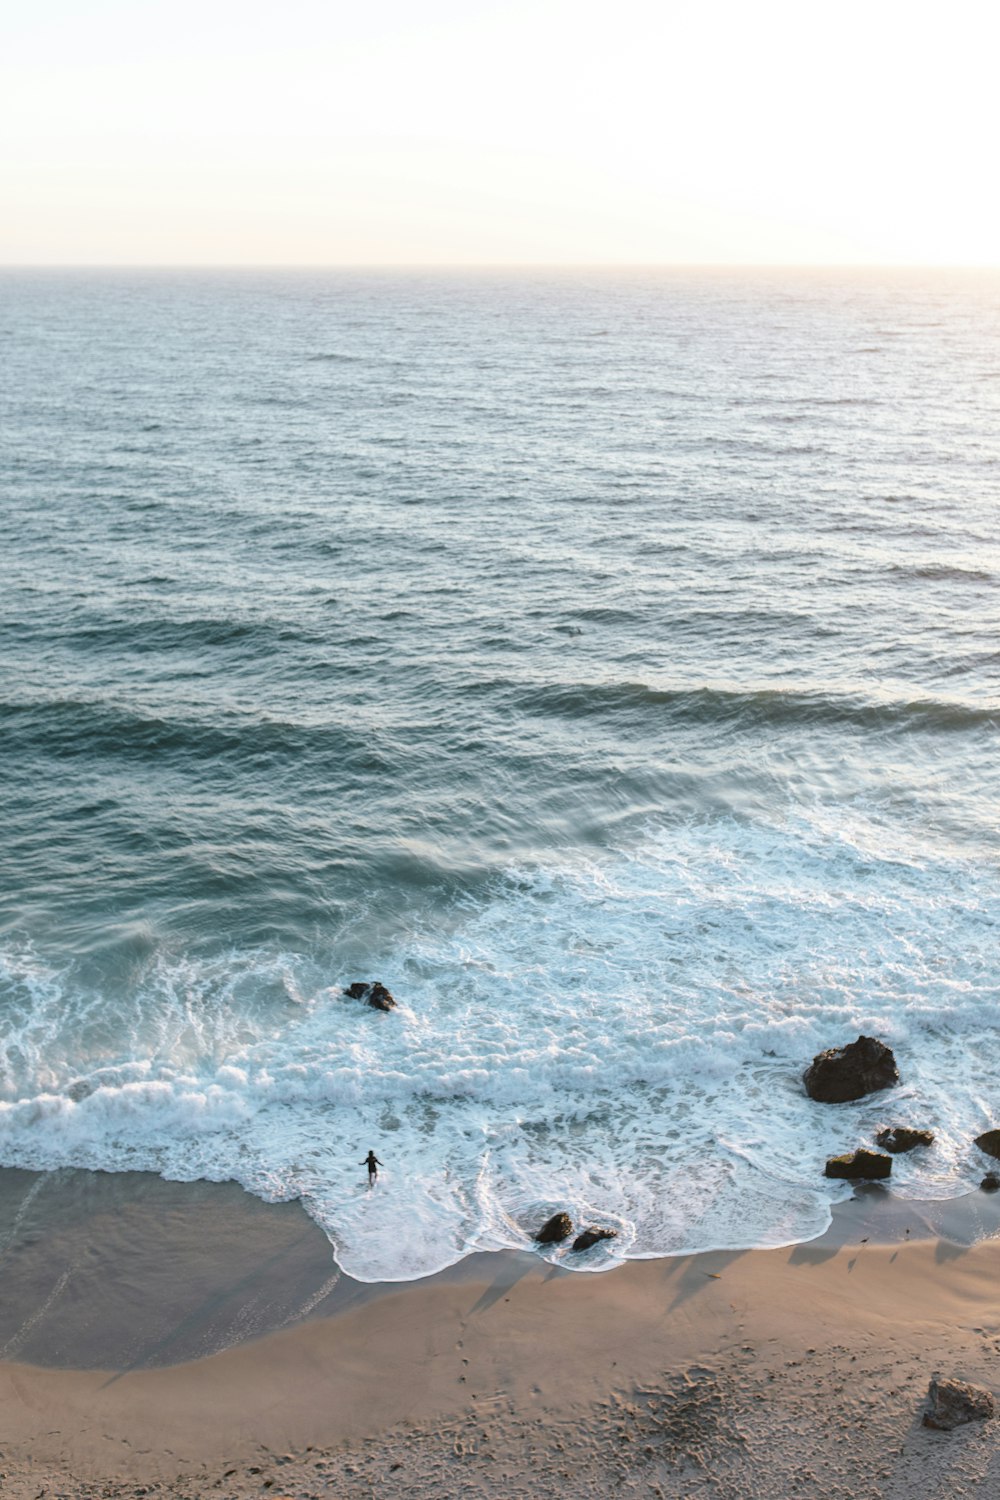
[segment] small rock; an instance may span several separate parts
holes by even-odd
[[[572,1251],[583,1251],[604,1240],[611,1239],[617,1237],[617,1231],[609,1228],[598,1228],[592,1226],[581,1233],[574,1241],[572,1247]]]
[[[394,998],[385,986],[377,982],[354,982],[343,991],[349,998],[363,1000],[371,1007],[386,1011],[393,1009],[396,1005]]]
[[[887,1178],[891,1175],[892,1161],[890,1156],[868,1150],[863,1148],[848,1154],[828,1159],[825,1169],[825,1175],[829,1178],[856,1180],[875,1180]]]
[[[988,1155],[1000,1159],[1000,1129],[992,1129],[975,1138],[975,1144]]]
[[[542,1244],[559,1243],[565,1240],[573,1231],[572,1219],[564,1212],[560,1212],[551,1217],[534,1236],[535,1241]]]
[[[877,1144],[885,1150],[893,1154],[908,1152],[919,1146],[930,1146],[935,1138],[932,1131],[905,1127],[893,1127],[880,1130],[875,1137]]]
[[[891,1050],[875,1038],[860,1036],[856,1041],[842,1048],[827,1050],[817,1055],[804,1075],[803,1081],[810,1097],[821,1102],[836,1103],[859,1099],[867,1094],[893,1086],[899,1081],[899,1073]]]
[[[960,1425],[975,1421],[987,1420],[993,1416],[995,1411],[995,1401],[991,1392],[985,1388],[973,1386],[956,1380],[946,1379],[935,1373],[932,1377],[928,1393],[928,1407],[923,1418],[924,1425],[936,1429],[949,1431]]]
[[[985,1175],[980,1184],[980,1190],[991,1193],[1000,1190],[1000,1177],[996,1173],[991,1171]]]

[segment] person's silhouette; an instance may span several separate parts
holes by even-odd
[[[382,1164],[376,1156],[373,1150],[369,1150],[368,1154],[362,1165],[367,1165],[368,1170],[369,1186],[371,1186],[377,1178],[377,1168]]]

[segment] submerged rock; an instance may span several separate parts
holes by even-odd
[[[930,1146],[935,1138],[932,1131],[905,1127],[893,1127],[880,1130],[875,1138],[878,1145],[893,1154],[900,1154],[914,1149],[918,1146]]]
[[[859,1099],[870,1093],[893,1086],[899,1081],[899,1073],[891,1050],[875,1038],[860,1036],[856,1041],[838,1049],[829,1049],[817,1055],[804,1075],[803,1081],[810,1097],[821,1102],[839,1103]]]
[[[377,982],[354,982],[343,991],[350,998],[363,1000],[371,1007],[386,1011],[393,1009],[396,1005],[394,998],[385,986]]]
[[[559,1243],[568,1238],[573,1231],[572,1219],[564,1212],[560,1212],[551,1217],[534,1236],[535,1241],[540,1244]]]
[[[601,1241],[617,1237],[617,1231],[609,1228],[598,1228],[592,1226],[582,1232],[574,1241],[572,1247],[572,1251],[582,1251],[590,1248]]]
[[[825,1169],[825,1175],[829,1178],[853,1180],[875,1180],[887,1178],[891,1175],[892,1161],[890,1156],[862,1148],[852,1153],[828,1159]]]
[[[952,1379],[945,1379],[936,1374],[931,1379],[928,1394],[928,1406],[923,1418],[924,1425],[936,1429],[949,1431],[960,1425],[991,1418],[995,1412],[995,1399],[989,1390]]]
[[[1000,1177],[996,1173],[991,1171],[985,1175],[980,1184],[980,1190],[991,1193],[1000,1190]]]
[[[992,1129],[982,1134],[975,1139],[975,1144],[988,1155],[1000,1159],[1000,1129]]]

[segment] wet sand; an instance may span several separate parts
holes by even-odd
[[[229,1184],[170,1184],[142,1175],[0,1173],[1,1492],[16,1497],[45,1495],[542,1496],[568,1489],[582,1495],[895,1497],[1000,1496],[1000,1419],[943,1434],[921,1427],[922,1402],[933,1370],[1000,1389],[1000,1195],[974,1194],[950,1204],[910,1204],[874,1189],[841,1206],[823,1239],[792,1248],[635,1262],[599,1276],[570,1273],[527,1254],[477,1254],[437,1278],[399,1285],[363,1286],[337,1274],[326,1240],[297,1205],[264,1205]]]

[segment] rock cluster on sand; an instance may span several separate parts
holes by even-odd
[[[825,1169],[825,1175],[830,1178],[854,1180],[875,1180],[888,1178],[891,1173],[892,1161],[890,1156],[862,1148],[851,1153],[828,1159]]]
[[[534,1235],[536,1243],[545,1244],[562,1243],[574,1232],[571,1217],[563,1211],[552,1216]],[[618,1232],[614,1229],[591,1226],[578,1234],[570,1249],[575,1252],[583,1251],[604,1240],[616,1238]]]
[[[393,1009],[396,1005],[394,998],[387,988],[379,982],[354,982],[343,991],[349,998],[364,1000],[370,1007],[386,1011]]]
[[[874,1038],[859,1036],[857,1041],[841,1048],[831,1048],[817,1055],[802,1077],[810,1097],[823,1102],[847,1102],[891,1086],[900,1080],[892,1050]],[[936,1139],[932,1129],[888,1125],[876,1131],[875,1140],[882,1152],[863,1148],[827,1159],[824,1175],[829,1178],[855,1180],[883,1180],[891,1175],[891,1157],[921,1147],[930,1147]],[[992,1128],[975,1137],[975,1145],[987,1155],[1000,1161],[1000,1128]],[[989,1171],[980,1182],[982,1192],[1000,1191],[1000,1175]]]
[[[827,1103],[851,1102],[899,1083],[899,1072],[891,1049],[875,1038],[863,1036],[843,1047],[828,1049],[816,1055],[802,1077],[804,1085],[811,1099]],[[891,1156],[932,1145],[936,1137],[931,1129],[892,1125],[876,1131],[875,1142],[887,1155],[864,1148],[826,1160],[825,1175],[829,1178],[856,1180],[882,1180],[891,1175]],[[975,1145],[987,1155],[1000,1161],[1000,1128],[992,1128],[975,1137]],[[986,1192],[1000,1191],[1000,1175],[990,1171],[981,1179],[980,1188]]]
[[[960,1425],[991,1418],[995,1411],[995,1401],[991,1392],[985,1388],[973,1386],[956,1380],[945,1379],[936,1374],[931,1379],[928,1395],[928,1407],[923,1418],[924,1426],[949,1431]]]
[[[928,1146],[934,1143],[934,1133],[928,1130],[898,1126],[880,1130],[875,1137],[877,1144],[885,1150],[893,1154],[908,1152],[919,1146]]]
[[[837,1103],[859,1099],[870,1093],[893,1086],[899,1081],[899,1073],[891,1050],[875,1038],[859,1036],[857,1040],[842,1048],[829,1049],[816,1056],[804,1075],[804,1084],[810,1097],[820,1102]]]

